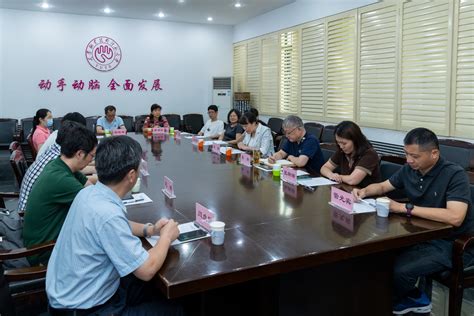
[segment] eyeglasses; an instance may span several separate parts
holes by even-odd
[[[297,129],[299,128],[297,127],[293,128],[291,131],[287,132],[285,130],[284,134],[285,136],[289,136],[290,135]]]
[[[83,152],[87,154],[86,155],[86,156],[90,156],[92,159],[93,161],[95,158],[95,154],[90,153],[92,152],[86,153],[85,151]]]

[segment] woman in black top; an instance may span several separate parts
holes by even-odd
[[[227,125],[223,134],[220,135],[219,140],[223,140],[228,142],[230,144],[236,144],[242,140],[244,135],[244,131],[241,125],[238,123],[242,113],[235,109],[231,109],[227,116]]]

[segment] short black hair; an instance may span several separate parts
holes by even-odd
[[[251,112],[247,112],[240,118],[239,123],[242,125],[246,125],[252,123],[256,123],[257,121],[257,119],[255,115]]]
[[[85,117],[81,114],[77,112],[69,112],[62,118],[61,123],[62,124],[66,121],[73,121],[83,125],[84,126],[86,126],[86,121]]]
[[[249,109],[249,112],[253,113],[257,118],[259,116],[259,112],[256,108],[252,107]]]
[[[241,117],[241,114],[239,110],[235,109],[232,109],[228,112],[227,119],[228,124],[232,123],[230,121],[230,116],[233,112],[234,113],[237,115],[237,123],[240,119]]]
[[[209,106],[208,107],[208,111],[211,110],[215,110],[213,111],[218,112],[218,107],[215,105],[211,105]]]
[[[411,130],[408,132],[404,139],[404,145],[418,145],[422,150],[426,150],[439,149],[439,142],[436,134],[432,131],[426,128],[419,127]]]
[[[71,121],[65,121],[61,126],[59,130],[58,135],[56,142],[61,146],[61,154],[67,157],[67,158],[71,158],[75,155],[77,151],[83,151],[86,153],[90,153],[97,145],[97,139],[95,133],[88,129],[84,125]]]
[[[95,158],[97,175],[100,182],[106,185],[120,183],[130,170],[138,170],[141,160],[142,149],[139,143],[135,140],[127,136],[117,136],[103,139],[97,149]]]
[[[115,106],[111,105],[109,105],[105,107],[104,110],[104,111],[106,115],[107,113],[112,111],[116,111],[116,110]]]

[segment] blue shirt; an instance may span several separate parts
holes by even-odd
[[[288,140],[286,140],[282,147],[282,150],[289,155],[297,157],[304,155],[308,157],[309,159],[305,167],[311,171],[319,174],[321,168],[324,163],[323,156],[320,146],[319,142],[314,135],[306,133],[300,142],[291,142]]]
[[[133,272],[147,260],[148,254],[142,246],[140,239],[132,234],[132,230],[126,217],[126,209],[119,196],[109,188],[97,181],[97,184],[81,190],[74,200],[60,233],[48,264],[46,279],[46,289],[49,303],[53,308],[84,309],[90,308],[104,303],[113,296],[119,286],[120,278]]]
[[[122,118],[118,116],[116,116],[112,122],[109,122],[105,116],[101,116],[97,121],[97,126],[101,126],[104,130],[112,130],[120,128],[120,126],[124,125],[124,122]]]

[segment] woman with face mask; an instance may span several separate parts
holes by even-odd
[[[33,119],[33,128],[31,133],[33,145],[35,150],[38,151],[44,143],[51,133],[49,129],[53,127],[53,119],[51,111],[43,108],[44,109],[39,109]]]

